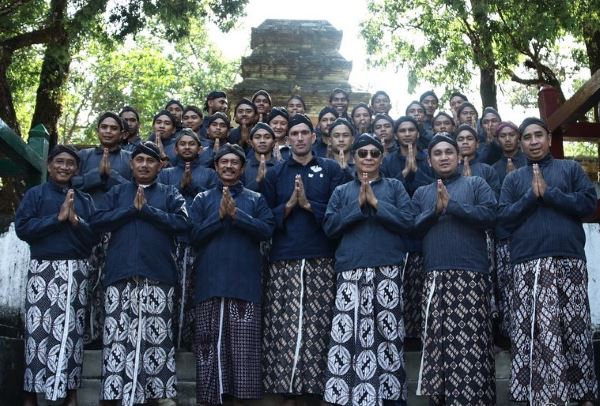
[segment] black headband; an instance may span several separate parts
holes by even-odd
[[[207,120],[207,124],[208,126],[217,119],[222,119],[227,125],[229,129],[230,126],[230,121],[228,117],[225,113],[220,112],[216,112],[209,116]]]
[[[461,112],[465,109],[463,108],[470,107],[474,110],[475,110],[476,115],[478,116],[477,110],[475,106],[472,104],[468,102],[464,102],[458,107],[457,112],[457,116],[460,116]]]
[[[431,156],[431,152],[434,146],[442,142],[446,142],[452,145],[458,153],[459,150],[457,142],[452,138],[446,135],[444,135],[448,133],[437,133],[432,139],[428,146],[428,151],[430,156]]]
[[[429,90],[429,91],[424,92],[420,97],[419,101],[422,102],[428,96],[433,96],[439,103],[439,99],[438,97],[433,90]]]
[[[364,133],[358,137],[352,145],[351,151],[353,153],[359,149],[367,145],[372,145],[376,147],[380,152],[384,153],[384,148],[381,142],[375,137],[367,133]]]
[[[477,140],[479,140],[478,135],[476,130],[468,124],[460,124],[455,130],[455,138],[457,137],[459,133],[463,131],[467,131],[471,133],[475,138]]]
[[[417,120],[415,119],[411,116],[403,116],[399,118],[398,118],[394,124],[394,133],[397,133],[398,129],[402,123],[406,122],[410,122],[414,124],[415,128],[419,131],[419,126]]]
[[[117,123],[118,124],[121,131],[123,130],[123,121],[121,117],[115,113],[113,112],[104,112],[98,119],[97,124],[97,128],[99,128],[102,122],[103,121],[107,118],[113,118]]]
[[[171,99],[166,103],[165,108],[166,109],[171,105],[175,104],[178,105],[183,111],[184,107],[183,105],[180,101],[173,99]]]
[[[344,125],[348,127],[352,135],[354,136],[356,131],[354,126],[347,119],[343,118],[337,118],[331,125],[329,128],[329,134],[331,135],[332,133],[334,128],[341,125]]]
[[[58,144],[48,153],[47,162],[52,162],[53,158],[62,153],[67,153],[72,156],[73,156],[76,161],[78,166],[79,166],[80,162],[80,158],[77,153],[77,152],[73,147],[61,144]]]
[[[182,128],[184,129],[180,130],[176,138],[175,139],[175,145],[177,145],[177,144],[183,136],[188,136],[192,138],[200,145],[200,140],[197,134],[190,128]]]
[[[240,158],[242,164],[245,164],[246,160],[245,154],[243,150],[239,145],[235,144],[226,143],[226,144],[220,147],[218,151],[215,152],[214,161],[217,162],[222,157],[230,153],[234,154]]]
[[[160,110],[153,118],[152,125],[154,125],[154,124],[159,117],[164,115],[168,117],[171,121],[174,127],[176,123],[176,120],[172,113],[171,113],[167,110]]]
[[[267,119],[267,122],[270,123],[275,117],[280,116],[284,118],[288,121],[289,121],[289,115],[286,109],[284,108],[273,107],[270,112]]]
[[[250,139],[252,139],[254,134],[260,129],[266,130],[268,132],[275,138],[275,134],[272,128],[267,124],[262,122],[258,122],[250,131]]]
[[[138,144],[133,149],[131,157],[132,159],[136,156],[140,154],[145,154],[154,158],[158,161],[160,161],[160,151],[157,145],[150,141],[146,141]]]
[[[306,124],[309,128],[312,133],[314,130],[314,128],[312,123],[309,117],[304,114],[302,114],[298,113],[291,118],[288,125],[288,129],[290,130],[295,126],[301,124]]]
[[[543,128],[549,133],[549,130],[547,125],[546,122],[538,118],[534,117],[529,117],[525,119],[524,119],[520,126],[519,127],[519,132],[522,136],[527,127],[533,124],[537,124]]]
[[[258,114],[258,111],[256,105],[250,100],[246,98],[242,98],[236,105],[234,111],[234,112],[237,111],[237,108],[242,105],[246,105],[250,106],[253,110],[255,114]]]

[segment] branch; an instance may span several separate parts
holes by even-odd
[[[26,4],[27,3],[32,1],[30,0],[16,0],[11,3],[8,4],[1,8],[0,9],[0,17],[5,17],[9,15],[15,10],[21,6]]]
[[[12,37],[0,42],[0,48],[4,48],[11,51],[37,44],[47,43],[52,39],[54,31],[53,27],[48,27],[37,30],[25,33]]]
[[[534,79],[525,79],[518,76],[512,71],[509,71],[510,76],[511,80],[517,83],[518,83],[529,86],[536,86],[546,84],[546,83],[547,82],[540,78]]]

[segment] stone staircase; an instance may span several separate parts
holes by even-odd
[[[101,351],[96,350],[92,351],[85,351],[82,387],[78,393],[79,406],[97,406],[100,392],[101,358]],[[195,362],[193,354],[189,352],[177,352],[176,361],[178,377],[178,397],[176,402],[165,402],[160,405],[196,406],[195,397]],[[508,401],[508,388],[510,369],[510,355],[506,350],[496,354],[496,372],[497,406],[518,405]],[[415,394],[421,355],[420,351],[409,351],[405,353],[409,394],[408,406],[428,406],[427,397],[417,397]],[[259,401],[246,402],[246,406],[279,406],[279,400],[274,397],[269,396]],[[304,406],[319,406],[317,402],[313,401],[303,401]],[[50,406],[55,404],[40,402],[40,406]]]

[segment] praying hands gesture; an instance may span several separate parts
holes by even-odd
[[[231,219],[235,219],[236,213],[236,204],[227,186],[223,186],[222,196],[219,208],[219,213],[220,219],[224,219],[228,215]]]
[[[363,175],[361,178],[361,184],[359,192],[359,205],[361,208],[367,204],[371,205],[376,211],[378,206],[378,201],[374,194],[373,190],[371,186],[366,173],[363,173]]]
[[[240,140],[239,145],[243,147],[249,144],[250,135],[249,134],[249,127],[246,121],[242,121],[242,122],[239,127],[240,129],[240,136],[241,136]]]
[[[180,185],[182,189],[186,188],[188,186],[192,183],[192,177],[191,166],[190,162],[186,162],[184,172],[182,177],[180,181]]]
[[[450,197],[446,187],[441,179],[438,179],[437,184],[437,191],[436,210],[436,214],[439,215],[443,213],[446,209],[448,205]]]
[[[144,193],[144,189],[142,186],[138,186],[138,187],[135,198],[134,199],[134,206],[139,212],[142,208],[146,203],[145,195]]]
[[[468,157],[464,157],[463,160],[463,170],[462,175],[465,176],[473,176],[472,173],[469,162],[469,158]]]
[[[294,207],[298,206],[308,211],[311,211],[311,206],[306,196],[302,179],[300,175],[296,175],[294,182],[295,182],[294,189],[290,198],[285,205],[285,215],[286,217],[290,214]]]
[[[533,172],[532,187],[534,195],[538,198],[542,198],[547,188],[547,185],[544,179],[541,171],[538,164],[533,164],[533,169],[532,167]]]
[[[58,216],[58,220],[61,222],[69,221],[73,226],[79,225],[79,218],[76,213],[74,206],[74,189],[69,189],[67,193],[64,201],[60,208]]]
[[[100,161],[99,168],[99,170],[100,176],[104,177],[108,177],[109,176],[111,172],[111,168],[109,158],[109,149],[104,147],[103,151],[103,155]]]
[[[220,148],[220,138],[215,138],[213,146],[213,152],[215,152],[219,150]]]
[[[346,161],[344,151],[340,149],[339,152],[338,158],[338,162],[341,168],[344,169],[348,166],[347,162]]]
[[[506,168],[506,174],[507,174],[515,170],[516,169],[512,160],[509,156],[507,159]]]
[[[402,172],[402,176],[405,178],[412,172],[416,173],[417,171],[417,167],[415,150],[413,148],[412,144],[408,144],[408,154],[406,158],[406,162],[405,167]]]
[[[160,158],[162,162],[166,161],[169,159],[165,152],[164,145],[163,147],[162,139],[160,135],[156,135],[156,144],[160,152]]]
[[[260,183],[265,178],[267,169],[266,164],[266,158],[264,154],[261,154],[261,157],[257,173],[256,179],[255,179],[257,183]]]

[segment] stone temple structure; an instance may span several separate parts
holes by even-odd
[[[243,81],[237,84],[227,93],[232,106],[243,97],[251,97],[258,89],[265,89],[271,94],[274,106],[285,106],[287,99],[294,94],[301,95],[307,105],[309,115],[315,119],[320,109],[328,103],[331,90],[335,88],[342,88],[350,93],[350,108],[360,102],[369,102],[370,94],[352,88],[348,81],[352,66],[352,62],[345,59],[339,52],[343,32],[333,27],[327,20],[289,20],[267,19],[259,26],[251,29],[251,55],[242,58],[241,67],[241,74]]]

